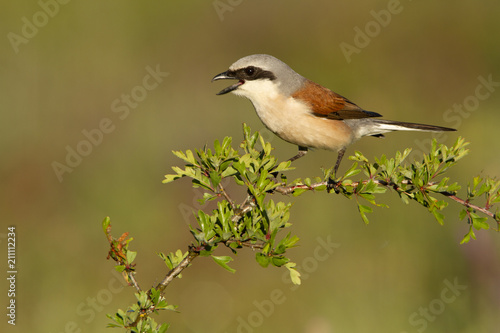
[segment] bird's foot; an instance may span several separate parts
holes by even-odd
[[[329,176],[327,183],[327,192],[330,193],[331,193],[332,190],[335,191],[336,194],[340,193],[339,187],[340,187],[341,182],[334,179],[330,177]]]

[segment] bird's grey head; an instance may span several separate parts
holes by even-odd
[[[217,95],[225,94],[231,92],[250,97],[253,89],[252,84],[257,90],[257,86],[265,88],[262,84],[256,85],[255,82],[272,82],[276,87],[280,93],[286,96],[290,96],[303,85],[305,79],[286,64],[280,60],[270,55],[262,54],[256,54],[241,58],[231,65],[228,70],[215,76],[212,81],[224,79],[231,79],[238,80],[238,82],[220,91]],[[244,87],[245,83],[248,86]]]

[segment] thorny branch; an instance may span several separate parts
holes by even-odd
[[[255,144],[259,138],[258,134],[251,135],[249,127],[244,126],[245,140],[240,146],[246,154],[241,155],[231,147],[231,138],[226,137],[222,143],[216,141],[213,153],[209,148],[197,152],[198,160],[191,151],[173,153],[186,162],[186,168],[173,167],[175,174],[166,174],[164,184],[183,177],[192,177],[194,186],[204,188],[208,193],[202,200],[212,200],[218,197],[225,200],[217,202],[219,208],[210,215],[200,211],[198,219],[200,227],[191,230],[197,241],[189,245],[187,255],[178,249],[178,254],[162,255],[170,270],[156,287],[143,293],[136,280],[133,260],[136,254],[128,249],[127,232],[118,239],[112,238],[105,224],[105,232],[111,245],[110,255],[119,265],[127,282],[137,290],[140,308],[131,312],[140,314],[135,318],[121,311],[112,320],[127,328],[139,327],[143,319],[162,307],[158,301],[169,284],[186,269],[197,256],[209,256],[219,244],[223,244],[235,253],[237,248],[246,247],[263,253],[257,253],[257,262],[265,267],[270,263],[281,268],[289,259],[280,255],[284,252],[274,252],[274,240],[266,242],[262,239],[271,239],[269,231],[256,229],[260,236],[254,238],[255,231],[246,234],[248,218],[261,213],[265,215],[270,211],[282,209],[271,200],[264,206],[263,202],[266,194],[297,195],[305,191],[332,190],[347,197],[358,196],[375,205],[374,193],[384,193],[386,188],[395,190],[406,203],[411,198],[429,209],[440,223],[444,216],[437,211],[445,207],[445,201],[439,201],[432,196],[438,193],[467,208],[461,212],[462,219],[467,214],[471,229],[462,242],[474,237],[473,226],[477,229],[488,229],[489,225],[484,226],[486,218],[477,216],[476,211],[494,219],[500,227],[500,213],[490,212],[491,207],[500,200],[499,188],[500,182],[488,179],[483,183],[479,177],[474,179],[474,186],[470,187],[466,199],[458,198],[455,191],[460,188],[457,184],[447,185],[447,178],[438,183],[433,180],[468,152],[463,148],[467,145],[462,138],[450,149],[433,143],[432,152],[425,157],[422,165],[418,164],[400,175],[393,175],[410,151],[398,153],[394,159],[388,159],[384,156],[372,165],[358,152],[353,160],[366,163],[365,168],[368,179],[354,182],[348,178],[362,171],[354,165],[341,179],[331,180],[331,170],[325,170],[325,182],[318,178],[316,183],[311,183],[310,179],[296,180],[293,185],[286,185],[286,177],[282,177],[283,183],[277,180],[277,174],[290,169],[290,165],[276,164],[276,159],[270,154],[272,147],[261,139],[262,150],[256,150]],[[234,176],[239,185],[247,185],[247,197],[239,204],[232,199],[220,180]],[[234,271],[225,264],[232,259],[226,256],[212,256],[218,264],[230,271]],[[484,193],[488,195],[485,206],[481,207],[470,202]],[[290,248],[298,240],[287,236],[278,247]],[[358,207],[365,223],[369,223],[364,214],[372,209],[358,203]],[[301,281],[293,267],[284,265],[289,269],[291,278]],[[132,318],[128,327],[123,324],[123,317]],[[285,223],[289,215],[283,214],[280,221]],[[232,237],[231,232],[238,232],[237,237]],[[146,298],[148,302],[141,301],[140,297]],[[377,173],[381,165],[383,173]],[[424,173],[416,171],[424,167]],[[413,178],[406,174],[410,172]]]
[[[324,181],[308,185],[302,184],[287,186],[280,186],[274,189],[274,191],[282,194],[287,195],[292,193],[298,189],[309,190],[314,191],[316,188],[330,185],[328,181]],[[438,192],[443,195],[468,208],[479,211],[484,214],[490,217],[495,219],[495,214],[487,209],[473,204],[466,200],[459,198],[455,194],[447,192]],[[404,192],[397,184],[380,180],[370,179],[373,183],[387,187],[395,190],[400,192]],[[361,183],[360,182],[354,182],[344,185],[355,188]],[[411,181],[406,180],[402,183],[412,185]],[[429,186],[435,185],[437,183],[428,183]],[[361,182],[362,183],[366,184],[368,181],[366,180]]]
[[[174,278],[178,276],[185,268],[187,268],[194,259],[200,255],[200,249],[196,249],[192,244],[189,247],[188,255],[175,267],[169,271],[161,282],[157,285],[155,289],[163,292],[170,282],[172,282]]]
[[[138,292],[142,290],[141,289],[138,283],[135,278],[135,272],[133,271],[128,271],[127,274],[128,280],[131,282],[129,282]]]
[[[163,291],[169,283],[187,267],[199,254],[199,250],[197,251],[191,244],[188,256],[177,266],[172,269],[158,285],[155,289]],[[302,184],[287,186],[279,186],[272,191],[285,195],[288,195],[299,189],[314,191],[317,188],[331,185],[327,180],[309,185]],[[478,206],[460,198],[454,194],[449,192],[437,192],[468,208],[479,211],[484,214],[495,219],[495,214],[485,208]],[[232,222],[237,222],[242,219],[244,215],[256,207],[253,196],[249,194],[239,207],[235,209],[236,213],[232,218]],[[355,188],[361,183],[365,184],[370,181],[388,188],[391,188],[399,192],[405,192],[396,183],[372,179],[359,182],[354,182],[344,185]],[[248,241],[230,241],[223,243],[227,246],[231,243],[237,242],[240,245],[254,249],[262,249],[262,245],[252,243]],[[221,188],[222,192],[228,201],[232,203],[232,201],[227,193]],[[412,185],[411,181],[405,179],[404,184]],[[437,183],[428,183],[429,187]],[[339,183],[334,183],[333,186],[339,186]]]
[[[445,192],[441,193],[445,196],[446,196],[460,204],[468,208],[479,211],[484,214],[494,219],[496,219],[495,214],[487,209],[485,208],[480,207],[476,205],[472,204],[466,200],[464,200],[451,193]],[[500,223],[498,220],[497,223]]]

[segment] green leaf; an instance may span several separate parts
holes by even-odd
[[[102,227],[105,234],[108,235],[108,228],[110,225],[110,219],[111,218],[107,217],[103,220],[102,225]]]
[[[271,180],[267,179],[268,172],[265,170],[263,170],[260,175],[256,183],[256,186],[257,188],[262,190],[270,181]]]
[[[327,189],[327,185],[319,185],[321,186],[317,186],[313,189],[316,191],[323,191]]]
[[[213,170],[211,170],[210,173],[210,178],[212,183],[214,187],[217,187],[219,184],[221,180],[221,176],[219,175],[217,171]]]
[[[228,271],[232,273],[236,272],[235,271],[235,270],[231,268],[226,264],[234,259],[229,256],[217,256],[211,255],[215,262]]]
[[[487,184],[488,183],[483,183],[479,190],[475,195],[478,196],[480,196],[486,192],[487,192],[491,189],[491,185]]]
[[[181,151],[172,151],[173,154],[179,158],[190,164],[196,165],[196,161],[193,154],[191,150],[187,150],[185,154]]]
[[[224,151],[231,147],[232,139],[233,138],[229,137],[226,136],[223,141],[222,146],[222,148]]]
[[[474,228],[475,228],[478,230],[484,229],[487,230],[489,229],[489,225],[487,222],[487,218],[485,217],[481,217],[475,213],[471,212],[470,214]]]
[[[444,215],[440,213],[437,209],[434,209],[432,212],[434,216],[438,222],[439,224],[444,225]]]
[[[151,300],[155,306],[158,302],[161,295],[161,293],[160,291],[155,289],[156,288],[151,288]]]
[[[362,205],[358,203],[358,209],[362,218],[365,223],[366,224],[370,223],[369,222],[368,218],[367,218],[365,213],[369,213],[373,212],[373,209],[371,207],[364,205]]]
[[[132,251],[128,250],[126,254],[127,260],[128,263],[132,263],[134,261],[137,254],[137,252],[136,251]]]
[[[290,262],[288,262],[285,266],[289,271],[291,280],[293,284],[298,285],[302,284],[301,283],[301,279],[300,278],[301,274],[295,269],[296,263]]]
[[[277,255],[284,254],[286,251],[286,246],[280,243],[280,245],[278,245],[274,251],[274,254],[279,254]]]
[[[147,304],[148,300],[148,296],[145,291],[140,291],[134,295],[136,296],[136,297],[141,307],[143,307]]]
[[[256,253],[256,261],[264,268],[268,266],[271,261],[271,258],[268,256],[264,254],[259,252],[260,253]]]
[[[367,158],[360,152],[359,151],[355,151],[355,155],[353,156],[351,156],[348,158],[354,161],[363,162],[368,163],[369,162]]]
[[[473,189],[476,189],[479,184],[480,183],[481,183],[483,179],[480,177],[478,176],[474,178],[473,181]]]
[[[244,135],[245,139],[248,139],[250,137],[251,131],[250,127],[245,123],[243,123],[243,127]]]
[[[114,266],[114,267],[116,271],[121,273],[122,272],[125,270],[125,266],[123,265],[118,265]]]
[[[280,267],[289,262],[289,259],[282,256],[274,256],[271,261],[274,266],[279,267]]]
[[[469,229],[469,231],[464,237],[460,243],[461,244],[467,243],[469,242],[471,238],[475,240],[476,238],[472,225],[471,225]]]
[[[361,172],[361,169],[357,169],[358,165],[359,164],[355,162],[346,172],[344,176],[344,178],[348,178],[358,174]]]
[[[237,170],[241,175],[245,175],[246,171],[246,166],[244,161],[240,158],[240,160],[236,162],[233,163],[233,168]]]
[[[458,183],[454,183],[450,185],[449,184],[446,190],[448,192],[456,192],[461,189],[461,187]]]
[[[293,193],[293,196],[298,196],[307,191],[308,191],[308,189],[302,188],[296,188]]]
[[[291,167],[291,162],[289,161],[282,161],[284,162],[280,162],[273,171],[274,172],[280,172],[294,169],[295,168]]]
[[[201,187],[205,189],[210,191],[214,191],[214,189],[212,188],[208,177],[202,175],[198,178],[200,179],[193,179],[192,182],[195,188],[196,187]]]
[[[158,329],[157,328],[157,333],[165,333],[168,329],[170,326],[170,325],[166,323],[162,323]]]
[[[216,139],[214,142],[214,146],[215,154],[218,156],[220,156],[222,151],[222,148],[220,144],[219,140]]]
[[[232,166],[228,166],[221,174],[222,179],[223,178],[228,177],[235,175],[238,171],[234,168]]]
[[[183,177],[179,175],[167,174],[166,176],[165,174],[165,179],[161,182],[165,184],[168,183],[169,183],[176,180],[180,178],[182,178]]]
[[[288,235],[280,241],[279,245],[278,243],[278,248],[282,245],[285,249],[293,247],[299,240],[300,239],[296,236],[294,236],[290,237],[290,233],[288,233]]]

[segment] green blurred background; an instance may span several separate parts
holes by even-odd
[[[480,76],[500,83],[499,1],[353,1],[176,1],[108,1],[95,4],[80,1],[42,2],[2,2],[0,13],[3,38],[0,83],[3,110],[0,114],[2,253],[6,253],[7,225],[17,227],[17,326],[6,325],[5,313],[0,328],[4,332],[107,332],[105,315],[134,302],[133,288],[122,288],[110,261],[106,260],[108,245],[100,226],[104,217],[110,215],[116,237],[127,230],[134,238],[131,248],[138,251],[136,276],[144,289],[160,281],[167,269],[154,252],[184,250],[192,239],[186,224],[195,222],[189,212],[199,208],[196,201],[200,194],[185,179],[165,186],[160,181],[179,161],[170,151],[199,148],[227,135],[241,141],[243,121],[268,136],[278,157],[285,160],[296,152],[296,148],[266,133],[248,101],[231,96],[214,96],[227,82],[210,84],[210,79],[242,56],[266,52],[283,60],[301,74],[390,119],[428,123],[458,128],[458,133],[439,138],[442,143],[452,144],[460,134],[471,142],[470,153],[449,176],[464,185],[476,175],[499,175],[498,130],[500,97],[499,86],[494,87],[487,98],[474,99]],[[277,196],[275,200],[293,201],[291,230],[301,238],[300,245],[288,254],[303,270],[303,284],[295,290],[283,279],[284,269],[259,267],[251,250],[241,251],[232,264],[237,273],[231,275],[207,258],[200,258],[167,288],[167,301],[179,306],[180,313],[163,313],[158,320],[172,322],[172,332],[500,332],[497,322],[500,305],[499,269],[500,245],[497,232],[479,232],[477,242],[458,245],[468,226],[458,219],[459,206],[452,204],[446,209],[446,225],[440,226],[428,212],[414,204],[406,206],[391,192],[378,199],[391,207],[375,209],[367,226],[361,221],[354,201],[322,193],[306,193],[297,199]],[[363,139],[347,151],[360,150],[368,157],[391,155],[408,147],[427,152],[430,133],[393,133],[385,139]],[[71,172],[64,172],[59,181],[52,163],[66,164],[67,148],[74,149],[86,138],[82,132],[97,129],[103,119],[109,119],[113,126]],[[291,177],[319,176],[321,166],[332,166],[336,154],[318,150],[297,162]],[[149,67],[169,74],[145,96],[139,94]],[[347,60],[340,48],[341,42],[355,46],[356,27],[373,35]],[[133,91],[142,99],[127,113],[113,111],[112,102]],[[383,27],[372,15],[388,8],[398,10]],[[319,238],[338,244],[331,254],[318,252]],[[465,102],[470,103],[462,114],[446,111]],[[2,306],[7,306],[7,284],[1,283]],[[272,292],[280,294],[279,303],[269,307]],[[446,281],[464,286],[452,293]],[[35,20],[39,26],[36,32],[24,25]],[[53,15],[43,14],[43,3]],[[420,312],[430,307],[427,317]],[[347,159],[340,170],[348,168]],[[224,248],[216,253],[229,254]]]

